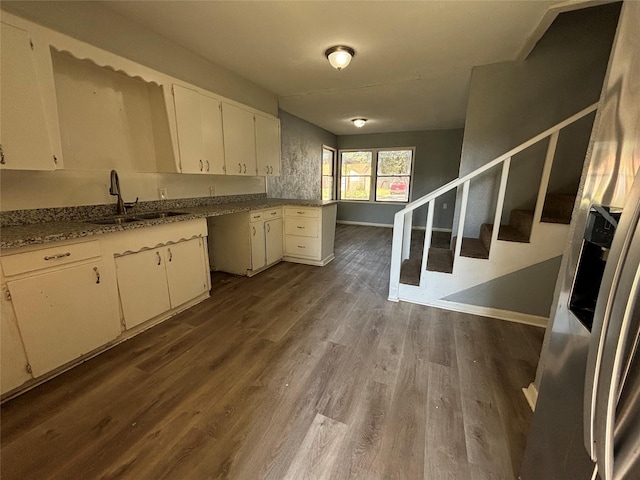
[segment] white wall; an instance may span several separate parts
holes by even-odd
[[[65,170],[53,172],[3,171],[0,177],[0,211],[23,209],[114,203],[115,198],[108,195],[109,174],[110,168],[118,168],[125,201],[133,201],[137,195],[141,201],[159,199],[158,187],[166,187],[171,199],[215,195],[265,193],[266,185],[263,177],[206,176],[165,173],[133,173],[154,170],[137,164],[153,164],[153,160],[138,158],[140,151],[133,150],[136,156],[136,166],[129,168],[127,160],[125,167],[102,162],[92,154],[91,148],[99,143],[97,138],[75,145]],[[276,95],[231,72],[209,62],[143,27],[91,2],[2,2],[2,9],[65,34],[191,83],[221,95],[274,115],[278,115]],[[165,141],[160,149],[146,148],[143,153],[151,153],[157,157],[171,156],[169,143]],[[70,124],[62,109],[63,127]],[[113,125],[110,135],[123,130]],[[137,136],[145,130],[138,127]],[[63,143],[63,148],[72,151]]]

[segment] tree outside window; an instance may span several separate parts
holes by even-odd
[[[370,198],[372,167],[372,163],[373,155],[371,151],[350,151],[346,152],[341,152],[341,177],[340,200],[361,200],[368,201]]]

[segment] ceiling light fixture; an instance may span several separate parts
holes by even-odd
[[[365,124],[367,121],[367,119],[361,118],[357,118],[352,120],[353,124],[358,128],[362,128]]]
[[[331,65],[338,70],[340,70],[348,66],[352,58],[355,54],[355,51],[351,47],[338,45],[339,46],[334,46],[326,50],[325,55]]]

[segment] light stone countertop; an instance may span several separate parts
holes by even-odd
[[[185,214],[161,218],[137,221],[128,223],[103,225],[90,223],[90,220],[62,220],[6,226],[2,227],[0,234],[0,249],[4,250],[17,248],[26,246],[86,237],[168,223],[249,211],[284,206],[320,207],[337,203],[336,201],[330,201],[295,199],[265,199],[196,206],[184,208],[173,208],[167,209],[173,212],[181,212]],[[135,217],[135,210],[129,214]]]

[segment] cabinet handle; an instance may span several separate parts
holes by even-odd
[[[270,172],[268,173],[273,174],[273,167],[271,166],[269,167],[270,171]]]
[[[204,167],[203,162],[200,158],[199,163],[200,167],[200,171],[202,172]]]
[[[166,249],[168,250],[169,258],[169,262],[173,261],[172,260],[172,252],[170,248]]]
[[[252,231],[254,233],[252,233],[254,237],[256,234],[256,230],[254,226],[252,226]]]
[[[61,253],[50,256],[45,256],[44,259],[46,261],[57,259],[66,258],[64,257],[68,257],[72,254],[69,252],[65,252],[67,253]]]
[[[206,161],[207,167],[207,172],[211,171],[210,170],[210,163],[207,159]]]
[[[298,244],[298,248],[303,249],[305,249],[307,247],[299,245]]]
[[[271,232],[270,231],[270,225],[271,224],[267,223],[267,233]]]
[[[297,211],[296,213],[299,215],[303,215],[306,213],[303,211]]]
[[[271,212],[271,215],[277,215],[277,212]]]
[[[246,164],[242,164],[244,165],[244,169],[243,173],[246,173]]]
[[[302,226],[298,226],[295,228],[299,229],[303,229],[306,227]]]
[[[242,166],[239,162],[238,166],[239,164],[239,173],[242,173]]]
[[[5,162],[5,157],[2,145],[0,143],[0,164],[4,164],[3,165],[7,162]]]
[[[157,251],[156,253],[158,261],[157,266],[161,265],[161,256],[159,252]]]
[[[266,173],[267,174],[269,174],[269,166],[267,166],[265,167]]]
[[[96,278],[96,284],[100,284],[100,274],[98,268],[99,267],[93,267],[93,271],[95,272]]]

